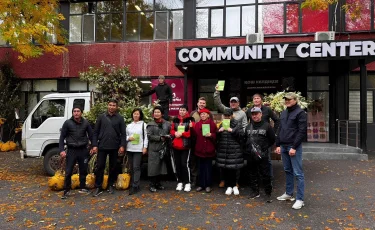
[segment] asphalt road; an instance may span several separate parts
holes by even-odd
[[[18,152],[0,153],[0,229],[94,229],[105,228],[122,229],[126,228],[133,229],[281,229],[375,229],[375,161],[371,160],[367,162],[353,161],[304,161],[306,183],[305,202],[306,206],[300,210],[291,209],[293,203],[277,201],[275,197],[284,193],[285,185],[285,178],[281,162],[274,160],[275,187],[273,195],[274,201],[269,204],[264,202],[264,193],[256,200],[248,200],[249,188],[245,183],[240,185],[240,196],[226,196],[223,189],[219,189],[216,184],[211,194],[193,192],[188,193],[175,191],[176,182],[170,181],[166,182],[166,190],[152,194],[148,190],[148,181],[143,178],[141,187],[142,191],[136,195],[128,196],[128,191],[117,191],[112,195],[106,193],[97,198],[75,192],[66,200],[60,200],[61,192],[50,191],[47,186],[48,179],[42,168],[42,159],[20,159]]]

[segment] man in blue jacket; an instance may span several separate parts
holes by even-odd
[[[289,92],[284,97],[286,107],[288,108],[281,113],[279,131],[276,140],[276,153],[281,154],[285,173],[286,173],[286,193],[276,198],[279,200],[285,200],[294,201],[293,193],[294,189],[294,177],[296,177],[297,183],[297,190],[296,201],[292,207],[294,209],[301,209],[304,205],[304,174],[302,164],[302,141],[306,138],[307,122],[307,116],[305,111],[297,104],[298,100],[296,93]]]

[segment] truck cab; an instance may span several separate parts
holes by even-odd
[[[53,175],[58,168],[60,158],[58,145],[59,145],[60,130],[64,122],[72,116],[73,105],[79,104],[82,109],[83,107],[85,112],[89,111],[90,107],[90,92],[85,93],[58,93],[46,95],[42,99],[33,109],[24,122],[22,130],[22,148],[24,151],[24,155],[28,157],[44,157],[44,168],[48,175]]]

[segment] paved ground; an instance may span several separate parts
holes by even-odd
[[[19,159],[19,153],[0,153],[0,223],[1,229],[19,229],[23,228],[38,229],[91,229],[106,228],[123,229],[127,227],[131,229],[147,229],[151,228],[160,229],[375,229],[375,161],[371,160],[367,162],[353,161],[304,161],[306,181],[306,206],[302,209],[297,211],[291,209],[292,203],[276,201],[270,204],[265,203],[262,197],[256,200],[248,200],[249,188],[245,185],[241,185],[241,195],[237,197],[224,195],[224,190],[215,187],[214,191],[209,194],[192,192],[188,193],[174,191],[175,183],[171,181],[166,183],[167,190],[153,194],[148,191],[146,179],[142,181],[142,192],[138,195],[128,197],[127,191],[117,191],[114,195],[104,194],[98,198],[81,195],[76,192],[67,200],[60,200],[61,192],[50,191],[47,187],[47,177],[44,173],[42,167],[42,159]],[[274,197],[283,193],[285,180],[281,162],[274,161],[275,181],[275,188]]]

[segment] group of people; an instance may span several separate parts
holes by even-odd
[[[280,120],[269,107],[262,105],[262,97],[259,93],[253,96],[253,107],[244,112],[239,105],[239,100],[236,96],[229,99],[230,107],[223,106],[220,97],[220,92],[216,89],[214,96],[214,101],[218,108],[223,114],[223,122],[215,124],[212,113],[206,107],[206,98],[199,98],[196,110],[190,113],[186,105],[180,106],[178,115],[171,122],[163,118],[165,114],[165,106],[156,106],[153,110],[153,120],[147,124],[143,121],[143,113],[141,109],[134,109],[132,113],[132,122],[126,126],[123,118],[117,112],[118,101],[112,100],[108,101],[108,111],[98,117],[93,131],[88,123],[82,116],[82,109],[74,105],[72,118],[66,121],[61,129],[60,144],[61,155],[67,159],[64,190],[62,198],[66,199],[70,192],[71,177],[74,164],[78,161],[80,177],[80,193],[90,193],[85,184],[89,154],[97,154],[97,167],[95,173],[95,190],[92,196],[98,196],[105,191],[102,187],[106,159],[109,155],[109,174],[107,191],[113,194],[116,177],[116,164],[118,155],[127,154],[130,163],[131,175],[131,186],[129,190],[129,196],[140,191],[141,160],[143,155],[148,154],[148,175],[150,182],[149,191],[154,192],[164,189],[161,176],[167,174],[167,158],[168,148],[172,148],[173,158],[177,181],[176,191],[190,192],[194,186],[197,192],[204,191],[208,193],[212,191],[213,159],[220,171],[220,187],[226,187],[225,195],[239,195],[238,181],[241,175],[241,168],[247,166],[249,173],[249,181],[251,190],[249,198],[254,199],[260,197],[259,186],[259,178],[261,178],[264,186],[266,202],[272,202],[273,176],[271,157],[271,148],[276,142],[276,153],[281,154],[286,176],[286,192],[276,199],[294,201],[294,179],[297,179],[297,194],[293,209],[301,209],[304,205],[304,177],[302,165],[302,149],[301,144],[306,135],[306,113],[299,107],[297,95],[293,93],[287,93],[284,98],[287,109],[281,113]],[[68,152],[64,152],[64,139],[68,148]],[[92,149],[86,148],[91,141]],[[159,82],[164,83],[164,79],[159,78]],[[271,118],[275,126],[269,124]]]

